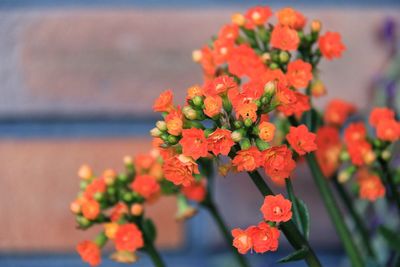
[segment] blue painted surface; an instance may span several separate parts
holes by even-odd
[[[246,6],[258,4],[266,4],[274,6],[290,5],[293,6],[305,6],[309,5],[316,6],[377,6],[381,7],[385,5],[390,6],[400,6],[400,0],[338,0],[334,1],[328,0],[288,0],[284,1],[276,0],[265,1],[257,0],[249,0],[245,1],[241,0],[193,0],[189,1],[181,0],[150,0],[146,1],[132,0],[0,0],[0,8],[33,8],[50,7],[54,8],[67,7],[131,7],[152,8],[156,7],[171,8],[200,7],[225,7],[234,5],[235,6]]]

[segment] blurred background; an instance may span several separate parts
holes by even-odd
[[[225,23],[229,22],[232,12],[242,12],[254,4],[269,4],[275,10],[289,5],[300,9],[307,17],[320,19],[323,23],[323,30],[339,31],[348,49],[342,59],[321,64],[322,78],[330,92],[317,103],[322,106],[332,97],[341,97],[355,102],[360,109],[366,109],[373,103],[382,103],[389,99],[392,106],[396,107],[399,72],[396,37],[399,31],[395,24],[400,22],[400,0],[282,1],[195,1],[61,0],[0,0],[0,266],[85,266],[74,251],[76,244],[85,238],[90,238],[94,232],[81,232],[75,229],[74,217],[69,213],[69,204],[78,190],[77,168],[83,163],[91,164],[98,174],[105,168],[121,169],[123,156],[145,151],[150,147],[148,133],[157,119],[151,108],[153,101],[163,89],[172,88],[181,102],[187,87],[202,81],[200,67],[191,61],[191,51],[202,46]],[[179,224],[174,221],[175,203],[173,199],[164,199],[149,211],[159,227],[158,243],[170,266],[218,266],[230,260],[226,247],[207,214],[202,212],[186,224]],[[311,241],[323,259],[324,266],[338,266],[342,261],[340,245],[305,167],[300,167],[294,182],[300,196],[309,206],[312,219]],[[244,175],[217,179],[217,200],[229,225],[233,227],[244,227],[260,219],[258,208],[262,202],[250,181]],[[257,266],[267,266],[290,249],[282,236],[282,250],[267,257],[251,256]],[[152,266],[144,256],[137,266]],[[106,260],[104,266],[118,266]]]

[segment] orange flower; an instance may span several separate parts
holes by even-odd
[[[314,80],[316,81],[312,82],[311,91],[313,96],[315,97],[319,97],[325,95],[326,95],[326,88],[324,84],[321,80]]]
[[[277,25],[274,28],[271,35],[271,45],[273,48],[277,48],[283,50],[297,50],[298,46],[299,46],[300,40],[296,30],[290,28],[286,26]]]
[[[80,256],[81,256],[82,260],[86,262],[92,266],[96,266],[100,264],[101,262],[101,253],[99,248],[94,242],[90,241],[83,241],[77,245],[76,249]]]
[[[81,207],[83,216],[88,219],[90,220],[94,220],[99,216],[100,212],[100,206],[98,202],[94,200],[88,200],[84,202],[83,203]]]
[[[384,141],[387,141],[394,142],[398,140],[400,136],[400,123],[393,119],[382,119],[378,124],[376,129],[376,133],[378,138]]]
[[[164,174],[166,179],[172,182],[177,185],[189,186],[194,180],[193,174],[199,174],[198,166],[192,158],[182,155],[178,155],[180,156],[175,156],[168,159],[164,162],[163,169]]]
[[[274,182],[280,185],[284,184],[284,179],[289,177],[291,173],[295,167],[295,162],[292,157],[292,152],[288,149],[286,145],[279,146],[275,146],[263,151],[264,161],[263,159],[263,164],[266,174],[271,177]]]
[[[388,119],[394,119],[395,117],[395,115],[394,111],[388,108],[382,107],[381,108],[377,107],[378,108],[375,108],[371,111],[369,119],[369,122],[372,126],[377,127],[378,123],[383,120]]]
[[[277,91],[277,98],[280,104],[277,108],[277,110],[281,112],[286,116],[296,115],[297,116],[301,116],[303,112],[307,111],[311,108],[310,105],[308,96],[303,94],[299,92],[296,92],[286,88],[283,88]]]
[[[290,131],[286,136],[286,138],[293,149],[300,155],[304,155],[309,152],[315,151],[317,148],[317,146],[315,142],[316,135],[313,133],[309,132],[308,128],[304,125],[301,125],[297,127],[290,127]]]
[[[202,96],[203,94],[203,90],[200,86],[196,85],[192,86],[187,89],[187,98],[186,98],[187,100],[192,99],[196,96]]]
[[[81,166],[78,171],[78,175],[81,179],[88,180],[93,177],[93,173],[91,167],[88,165],[85,164]]]
[[[228,155],[234,143],[231,137],[231,131],[224,129],[218,128],[212,133],[208,136],[207,140],[208,146],[208,150],[212,152],[216,156],[220,154],[223,155]]]
[[[207,142],[205,135],[203,130],[195,128],[190,128],[192,129],[184,129],[182,132],[182,138],[179,143],[182,145],[182,150],[184,155],[187,156],[191,157],[196,160],[201,157],[205,157],[208,155]]]
[[[256,6],[256,7],[251,8],[246,12],[245,17],[247,21],[246,27],[252,29],[250,28],[254,28],[254,25],[258,26],[263,24],[272,16],[272,12],[270,8],[266,6],[264,7],[260,6]]]
[[[383,197],[385,194],[385,188],[381,180],[378,176],[367,173],[360,174],[363,172],[359,172],[358,175],[358,181],[360,186],[360,190],[359,192],[360,198],[369,200],[370,201],[375,201],[379,198]]]
[[[254,77],[260,76],[258,74],[265,72],[266,68],[261,58],[255,52],[251,47],[246,44],[241,44],[241,45],[234,47],[227,61],[228,63],[229,72],[239,77],[245,76]]]
[[[244,120],[248,118],[250,118],[254,123],[257,119],[257,110],[258,108],[256,104],[252,102],[250,103],[246,103],[238,105],[235,109],[236,111],[236,116],[238,119],[240,118]]]
[[[267,221],[276,222],[276,223],[289,221],[292,217],[292,213],[291,209],[292,205],[291,201],[286,199],[280,194],[275,196],[270,195],[265,197],[264,202],[260,210],[261,210],[265,220]]]
[[[173,108],[173,93],[171,90],[167,90],[160,94],[160,95],[155,101],[153,106],[153,110],[157,112],[170,112]]]
[[[274,124],[266,121],[262,122],[258,125],[259,132],[258,134],[261,140],[268,142],[272,141],[274,137],[274,135],[276,128]]]
[[[325,35],[319,37],[318,44],[320,50],[323,56],[329,60],[331,60],[335,57],[339,58],[344,50],[346,49],[341,40],[341,36],[339,33],[333,32],[326,32]]]
[[[131,184],[132,190],[138,193],[146,199],[148,199],[152,198],[157,195],[160,191],[160,186],[155,179],[155,178],[149,175],[138,175]]]
[[[220,96],[216,95],[217,96],[207,96],[204,101],[204,113],[209,117],[213,117],[219,114],[220,114],[222,107],[222,100]]]
[[[228,25],[224,25],[220,30],[218,36],[219,39],[236,40],[236,39],[239,35],[239,29],[238,25],[232,24],[226,24]]]
[[[148,153],[143,153],[135,156],[133,161],[134,161],[135,166],[136,170],[139,173],[143,173],[141,172],[145,171],[149,170],[154,163],[155,162],[155,158],[151,155]]]
[[[348,144],[347,145],[348,152],[351,160],[354,165],[359,166],[363,165],[370,162],[371,155],[373,155],[372,147],[370,143],[364,140],[365,141],[361,141]]]
[[[144,242],[143,238],[142,233],[139,229],[135,224],[129,223],[131,224],[125,224],[120,226],[117,231],[115,235],[115,239],[114,240],[116,248],[119,251],[128,251],[133,252],[140,248],[144,247]]]
[[[233,166],[236,166],[238,171],[253,171],[259,167],[261,162],[261,153],[256,147],[252,147],[246,150],[242,150],[238,151],[232,162]]]
[[[280,234],[279,230],[275,227],[270,226],[270,225],[265,222],[260,222],[257,227],[252,227],[249,231],[253,245],[254,251],[258,253],[264,253],[268,251],[276,251],[278,247],[279,243],[279,238]]]
[[[220,95],[224,94],[230,90],[238,87],[238,86],[234,79],[231,77],[227,75],[222,75],[213,80],[213,81],[206,84],[204,91],[207,96],[211,96]]]
[[[216,70],[216,63],[214,59],[213,52],[206,44],[201,50],[201,54],[200,63],[203,69],[205,78],[206,80],[214,78],[214,77]]]
[[[280,25],[285,26],[287,26],[296,29],[301,29],[305,26],[306,21],[305,17],[299,12],[289,7],[287,7],[278,11],[277,14],[278,20]]]
[[[288,68],[286,76],[290,84],[297,89],[306,88],[313,77],[311,64],[310,64],[299,59],[294,61],[293,61],[288,64]]]
[[[167,132],[172,135],[178,136],[181,134],[183,126],[183,117],[182,113],[180,109],[175,109],[177,110],[173,110],[166,116],[165,120],[167,125]]]
[[[112,222],[114,222],[119,221],[119,220],[122,216],[128,212],[128,207],[123,203],[120,203],[116,204],[111,213],[110,218]]]
[[[204,179],[200,182],[196,182],[191,184],[191,185],[184,187],[181,188],[182,192],[185,196],[187,199],[201,203],[205,198],[206,194],[205,180]]]
[[[344,135],[344,139],[346,144],[351,144],[357,142],[364,141],[366,138],[366,133],[367,135],[366,129],[364,123],[360,122],[356,123],[351,123],[345,130]]]
[[[338,99],[332,99],[328,104],[325,111],[324,117],[324,121],[328,124],[336,125],[337,126],[341,126],[351,114],[355,112],[356,110],[355,106],[348,102]]]
[[[337,128],[330,126],[323,126],[317,130],[316,137],[316,143],[318,148],[316,154],[317,160],[321,167],[322,172],[324,173],[325,177],[330,177],[338,169],[339,165],[339,158],[342,148],[339,132]]]
[[[236,228],[231,231],[232,237],[233,235],[233,246],[237,248],[238,252],[242,254],[246,254],[252,247],[253,246],[251,237],[249,232],[251,228],[252,227],[250,227],[245,230],[239,229],[241,228]]]
[[[104,193],[106,189],[106,185],[104,180],[102,179],[94,179],[91,184],[89,184],[86,188],[84,193],[84,197],[87,199],[92,199],[96,193]]]

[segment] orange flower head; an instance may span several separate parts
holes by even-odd
[[[235,109],[237,113],[236,112],[236,116],[239,120],[240,117],[242,120],[246,120],[248,118],[250,118],[252,122],[255,122],[257,119],[257,110],[258,108],[256,104],[252,102],[250,103],[246,103],[238,105]]]
[[[144,242],[143,238],[142,233],[139,229],[135,224],[129,223],[130,224],[125,224],[120,226],[116,232],[114,240],[116,248],[119,251],[128,251],[133,252],[143,247],[144,246]]]
[[[239,35],[239,29],[238,25],[234,24],[227,24],[222,27],[219,32],[218,37],[220,39],[230,40],[235,41]]]
[[[222,105],[222,100],[220,96],[216,95],[217,96],[207,96],[204,100],[204,112],[207,116],[212,118],[213,117],[218,115],[221,113]]]
[[[106,187],[105,180],[103,179],[97,178],[99,179],[94,179],[86,188],[84,193],[84,197],[87,199],[93,199],[93,198],[96,193],[104,193],[106,189]]]
[[[349,144],[357,142],[364,141],[366,138],[367,133],[365,125],[361,122],[356,122],[358,123],[351,123],[345,130],[344,135],[344,139],[346,144]]]
[[[177,136],[178,136],[181,134],[183,126],[183,115],[181,110],[179,109],[175,109],[177,110],[173,110],[166,116],[165,120],[167,125],[167,132],[172,135]]]
[[[144,171],[148,171],[155,162],[155,158],[149,153],[136,154],[133,160],[135,167],[138,173],[143,173]]]
[[[340,158],[339,158],[342,148],[342,144],[340,138],[339,130],[335,127],[331,126],[323,126],[317,130],[316,137],[316,143],[318,148],[316,152],[316,156],[319,164],[320,164],[322,171],[326,177],[330,177],[337,170],[339,166],[339,162]]]
[[[94,220],[99,216],[100,212],[100,206],[98,202],[94,200],[88,200],[84,202],[83,203],[81,207],[82,213],[84,217],[90,220]]]
[[[228,155],[230,151],[232,146],[235,144],[231,137],[231,131],[230,131],[226,129],[217,128],[214,132],[209,135],[207,139],[208,146],[208,150],[212,152],[216,156],[220,154],[223,155],[227,156]]]
[[[293,115],[300,116],[304,113],[303,112],[307,111],[311,108],[308,96],[303,94],[302,93],[293,91],[287,88],[283,88],[277,91],[277,98],[280,103],[280,104],[277,108],[278,111],[282,112],[285,116],[289,116]]]
[[[271,35],[271,46],[278,49],[290,51],[293,50],[297,50],[298,47],[300,42],[300,39],[296,30],[290,28],[286,26],[277,25],[274,28]]]
[[[323,56],[329,60],[331,60],[336,57],[337,58],[341,57],[342,52],[347,48],[344,45],[341,40],[341,36],[339,33],[333,32],[326,32],[325,35],[319,37],[318,44],[320,50]]]
[[[376,128],[380,121],[387,119],[393,119],[395,118],[395,114],[394,111],[388,108],[382,107],[376,107],[371,111],[369,119],[369,122],[374,128],[375,126]]]
[[[347,147],[350,158],[353,164],[357,166],[361,166],[370,162],[370,157],[373,152],[371,144],[367,141],[363,140],[364,141],[360,141],[352,143],[347,144]]]
[[[238,151],[232,162],[233,166],[236,166],[238,171],[253,171],[259,167],[261,162],[261,152],[254,146],[246,150],[242,150]]]
[[[305,17],[299,12],[290,7],[286,7],[278,11],[277,14],[278,20],[280,25],[285,26],[287,26],[294,29],[301,29],[305,26],[306,21]]]
[[[250,250],[253,248],[252,239],[249,232],[251,228],[247,228],[246,230],[243,230],[239,228],[236,228],[231,231],[231,233],[233,237],[233,245],[236,249],[237,247],[238,252],[242,254],[245,254]]]
[[[266,142],[269,142],[273,140],[276,128],[274,124],[266,121],[262,122],[258,125],[259,132],[258,134],[260,138],[260,139]]]
[[[280,185],[284,185],[284,179],[289,177],[294,169],[296,164],[292,157],[292,153],[290,149],[289,150],[285,144],[280,146],[275,146],[263,151],[264,161],[263,159],[263,164],[266,174],[271,177],[274,182]]]
[[[109,240],[110,238],[112,241],[115,237],[115,235],[119,227],[119,225],[117,223],[113,222],[109,223],[105,223],[104,226],[105,234]]]
[[[182,132],[182,138],[179,143],[181,144],[183,153],[186,157],[187,156],[191,157],[196,160],[201,157],[206,157],[208,154],[207,144],[207,140],[206,138],[203,130],[195,128],[190,128],[192,129],[184,129]]]
[[[96,266],[100,264],[101,262],[101,254],[100,249],[94,242],[85,240],[77,245],[76,249],[79,254],[84,262],[86,262],[92,266]]]
[[[257,77],[266,70],[265,64],[263,63],[262,58],[258,55],[256,53],[248,44],[242,44],[234,47],[227,61],[230,74],[231,73],[239,77],[245,76],[252,77]]]
[[[315,80],[317,81],[312,82],[311,91],[313,96],[315,97],[319,97],[325,95],[326,95],[326,88],[324,84],[321,80]]]
[[[199,174],[198,166],[192,158],[182,155],[178,155],[180,156],[175,156],[168,159],[164,162],[163,169],[164,174],[166,179],[172,182],[177,185],[189,186],[194,180],[193,174]]]
[[[279,238],[280,234],[279,230],[275,227],[270,226],[270,225],[265,222],[260,222],[257,227],[253,227],[249,230],[252,242],[253,242],[253,248],[255,252],[260,253],[264,253],[268,251],[276,251],[279,245]]]
[[[186,98],[187,100],[192,99],[196,96],[202,96],[203,94],[203,90],[199,85],[195,85],[190,87],[187,89],[187,98]]]
[[[311,64],[305,62],[300,59],[293,61],[288,64],[287,77],[288,80],[291,85],[297,89],[306,88],[313,77]]]
[[[88,180],[93,177],[93,173],[91,167],[88,165],[85,164],[81,166],[78,171],[78,175],[81,179]]]
[[[290,127],[290,130],[286,137],[286,138],[293,149],[300,155],[305,155],[305,154],[316,150],[317,146],[315,142],[316,136],[314,133],[309,132],[308,128],[304,125],[301,125],[297,127]]]
[[[381,198],[385,196],[385,187],[379,177],[368,173],[369,174],[362,175],[358,175],[358,181],[360,186],[360,190],[359,192],[360,198],[368,200],[373,202],[377,200],[379,198]]]
[[[247,19],[248,25],[247,23],[247,28],[253,28],[255,24],[257,26],[262,25],[272,16],[272,12],[270,8],[266,6],[264,7],[260,6],[256,6],[256,7],[251,8],[246,12],[245,17]]]
[[[188,186],[184,187],[182,187],[182,192],[185,196],[187,199],[201,203],[205,198],[206,194],[205,180],[204,179],[200,182],[195,182]]]
[[[130,211],[133,216],[138,216],[142,215],[144,211],[144,207],[143,205],[138,203],[135,203],[131,206]]]
[[[111,221],[114,222],[119,221],[122,216],[128,212],[128,206],[127,208],[126,204],[120,202],[112,209],[110,217]]]
[[[379,139],[385,141],[394,142],[398,140],[400,136],[400,123],[397,121],[393,119],[382,119],[378,124],[376,128],[376,134]]]
[[[292,213],[291,209],[292,205],[291,201],[286,199],[280,194],[275,196],[271,195],[265,197],[264,202],[261,208],[261,211],[266,221],[277,222],[275,223],[285,222],[289,221],[292,217]]]
[[[204,90],[206,95],[210,96],[221,95],[226,93],[230,90],[238,87],[238,86],[234,79],[231,77],[227,75],[223,75],[216,78],[211,82],[207,83]]]
[[[348,102],[338,99],[332,99],[328,104],[325,111],[324,117],[324,121],[328,124],[332,125],[341,126],[347,119],[350,115],[356,111],[356,110],[355,106]]]
[[[160,95],[155,101],[153,106],[153,110],[157,112],[169,112],[174,108],[173,105],[173,93],[171,90],[167,90],[160,94]]]
[[[160,191],[160,186],[157,182],[155,178],[149,175],[137,175],[131,185],[132,190],[138,193],[146,199],[149,199],[154,197],[158,195]]]

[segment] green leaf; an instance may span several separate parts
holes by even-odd
[[[390,247],[398,252],[400,252],[400,234],[392,230],[385,226],[380,226],[379,228],[379,232],[385,239]]]
[[[154,224],[151,219],[145,219],[143,222],[143,228],[144,234],[145,234],[147,239],[148,239],[152,242],[154,242],[156,238],[157,232],[156,234],[156,229],[154,225]]]
[[[301,222],[301,226],[303,230],[304,235],[307,240],[309,239],[310,227],[310,216],[307,205],[306,205],[304,201],[298,198],[296,198],[296,202],[297,204]]]
[[[295,251],[287,256],[278,260],[278,263],[284,263],[301,260],[304,259],[308,252],[309,252],[307,248],[306,247],[302,247],[302,248],[296,251]]]

